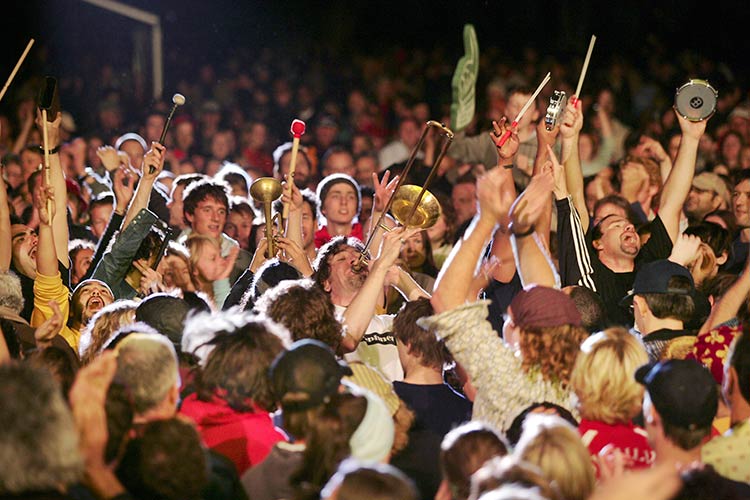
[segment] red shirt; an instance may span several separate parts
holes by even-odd
[[[329,233],[326,226],[324,226],[316,232],[314,240],[316,249],[320,248],[322,246],[333,238]],[[362,241],[364,240],[364,237],[362,225],[359,223],[353,223],[351,231],[348,237],[354,237]]]
[[[268,455],[275,443],[287,440],[285,434],[275,426],[268,412],[256,406],[253,412],[238,412],[229,406],[225,400],[214,396],[211,401],[200,401],[194,393],[183,400],[180,412],[194,421],[206,446],[225,456],[234,463],[240,476],[250,467],[258,464]]]
[[[599,452],[607,445],[612,445],[624,455],[627,469],[649,468],[654,463],[655,455],[648,442],[646,431],[631,423],[608,424],[601,422],[582,419],[578,428],[582,440],[592,457],[598,456]]]

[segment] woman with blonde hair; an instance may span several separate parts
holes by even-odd
[[[221,308],[230,292],[231,288],[229,278],[239,251],[238,247],[234,247],[227,257],[222,257],[220,247],[216,240],[208,236],[196,234],[192,234],[186,241],[186,245],[190,253],[190,266],[191,274],[199,292],[203,292],[213,300],[217,308]]]
[[[185,246],[174,241],[170,241],[165,251],[165,254],[159,263],[157,270],[162,275],[162,281],[166,289],[178,288],[185,292],[195,292],[198,286],[194,277],[191,271],[190,253]]]
[[[139,303],[133,300],[119,300],[104,307],[93,316],[82,331],[79,342],[79,353],[82,365],[86,365],[92,361],[101,351],[107,342],[120,327],[135,323],[135,311]]]
[[[566,500],[586,500],[595,488],[595,475],[588,453],[575,429],[566,421],[556,416],[541,414],[533,414],[528,417],[524,425],[524,430],[514,453],[516,458],[539,467],[544,475]]]
[[[646,431],[632,424],[632,419],[640,412],[644,389],[634,378],[636,369],[648,362],[648,356],[640,340],[623,328],[617,327],[608,329],[591,336],[582,345],[571,376],[571,386],[578,399],[578,409],[582,418],[579,425],[580,436],[592,457],[596,457],[605,446],[613,446],[621,452],[626,459],[626,467],[631,469],[648,467],[653,463],[654,453],[648,443]]]

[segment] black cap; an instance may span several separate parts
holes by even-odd
[[[633,289],[623,298],[623,302],[630,300],[634,295],[649,294],[663,294],[692,295],[695,291],[693,278],[688,269],[676,263],[666,260],[657,260],[643,265],[637,272],[633,285]],[[689,280],[691,286],[689,290],[669,287],[669,282],[671,278],[676,276],[682,276]]]
[[[718,406],[718,392],[717,385],[709,371],[702,365],[692,360],[684,360],[675,359],[648,364],[641,367],[635,372],[635,379],[645,387],[654,406],[664,422],[682,428],[692,430],[709,427],[715,417]]]
[[[346,364],[337,360],[332,350],[322,342],[311,339],[304,339],[293,343],[288,350],[281,353],[271,365],[269,371],[273,392],[280,402],[284,411],[303,411],[323,404],[330,395],[337,393],[342,376],[352,376],[352,371]]]

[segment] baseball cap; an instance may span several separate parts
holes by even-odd
[[[634,281],[633,288],[623,299],[622,302],[628,302],[634,295],[649,294],[664,294],[693,295],[695,291],[693,278],[688,269],[683,266],[667,260],[657,260],[643,265],[637,273]],[[688,279],[690,283],[690,290],[675,288],[668,287],[671,278],[676,276],[682,276]]]
[[[322,342],[312,339],[303,339],[293,343],[288,350],[280,353],[269,368],[272,390],[281,403],[283,411],[303,411],[323,404],[329,396],[337,392],[343,376],[352,374],[351,369],[344,363],[337,360],[332,350]]]
[[[718,174],[711,172],[702,172],[694,177],[692,184],[693,187],[703,191],[712,191],[722,198],[729,207],[731,203],[731,195],[726,183]]]
[[[716,383],[711,374],[706,368],[695,361],[675,359],[648,364],[641,367],[635,372],[635,379],[645,387],[654,406],[664,422],[682,428],[693,430],[710,426],[716,414],[718,406],[718,392]]]

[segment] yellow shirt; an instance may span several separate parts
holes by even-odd
[[[52,316],[53,312],[48,303],[51,301],[57,302],[62,314],[63,327],[60,334],[77,354],[80,335],[79,331],[72,329],[67,326],[70,306],[69,299],[69,290],[63,283],[59,272],[54,276],[46,276],[38,273],[34,283],[34,307],[31,318],[31,326],[37,327]]]
[[[713,466],[717,473],[732,480],[750,483],[750,419],[734,426],[722,436],[715,438],[702,447],[701,452],[702,461]]]

